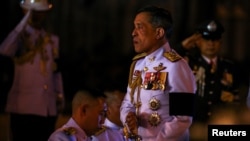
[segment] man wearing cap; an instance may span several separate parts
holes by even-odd
[[[199,25],[196,29],[195,33],[181,42],[181,45],[176,49],[180,54],[186,58],[196,77],[197,88],[196,103],[194,121],[205,123],[209,122],[212,117],[216,115],[216,111],[214,110],[219,110],[219,108],[223,108],[223,109],[237,101],[237,94],[238,88],[236,80],[235,81],[236,70],[235,66],[232,61],[226,59],[220,55],[220,50],[222,42],[222,35],[224,32],[224,28],[221,23],[217,20],[208,20]]]
[[[22,140],[29,141],[45,141],[54,130],[59,108],[63,108],[64,102],[63,85],[60,71],[57,64],[59,57],[59,37],[44,30],[43,22],[47,13],[53,6],[45,0],[24,0],[19,4],[23,9],[25,15],[18,25],[9,34],[0,46],[0,54],[13,58],[14,66],[14,78],[13,83],[8,95],[6,107],[6,112],[10,113],[11,141],[18,141]]]

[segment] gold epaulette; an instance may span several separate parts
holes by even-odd
[[[162,55],[172,62],[174,62],[180,60],[182,57],[180,55],[173,51],[170,51],[166,52]]]
[[[95,134],[95,136],[97,136],[106,131],[106,126],[105,128],[104,126],[100,128]]]
[[[137,60],[146,56],[148,54],[144,53],[140,53],[142,54],[139,54],[132,58],[134,59],[131,60]]]
[[[63,129],[64,133],[68,135],[72,135],[76,133],[76,129],[73,127],[67,127]]]

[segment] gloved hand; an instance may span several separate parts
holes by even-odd
[[[58,94],[57,97],[56,106],[57,104],[57,111],[60,113],[62,113],[64,109],[65,105],[65,101],[64,96],[63,94]]]
[[[136,115],[134,112],[129,112],[126,117],[126,123],[128,127],[130,132],[133,134],[137,135],[138,133],[138,123]]]
[[[233,102],[234,100],[234,96],[231,92],[227,91],[222,91],[221,96],[221,100],[224,102]]]

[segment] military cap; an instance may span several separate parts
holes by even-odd
[[[47,1],[49,0],[21,0],[20,2],[20,6],[25,9],[31,9],[37,11],[44,11],[48,10],[52,8],[52,4]]]
[[[200,33],[204,39],[211,40],[217,40],[221,39],[221,37],[224,31],[224,28],[222,24],[217,20],[208,20],[206,21],[201,24],[196,28],[196,32]]]

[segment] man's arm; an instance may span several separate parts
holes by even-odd
[[[29,18],[31,14],[31,11],[28,11],[27,13],[15,28],[16,29],[12,30],[1,44],[0,47],[0,53],[7,56],[14,56],[17,49],[17,45],[16,45],[21,32],[22,32],[25,27],[27,24]]]

